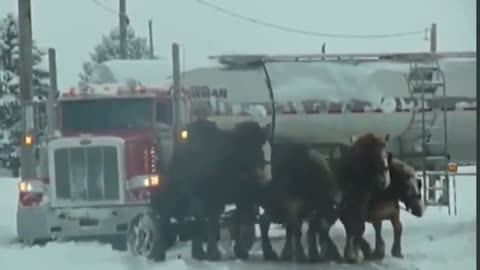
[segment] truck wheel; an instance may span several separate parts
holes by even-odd
[[[38,246],[42,247],[47,245],[47,243],[51,240],[49,239],[37,239],[33,242],[33,246]]]
[[[160,225],[156,218],[150,213],[143,213],[136,216],[130,223],[127,232],[127,243],[128,249],[132,255],[145,257],[150,260],[157,261],[161,261],[165,260],[166,254],[166,241],[164,234]]]
[[[22,239],[16,239],[11,241],[12,245],[14,243],[19,243],[23,246],[28,247],[33,247],[37,246],[42,247],[46,246],[51,240],[52,239],[37,239],[29,241],[26,241]]]

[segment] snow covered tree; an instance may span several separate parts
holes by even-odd
[[[79,74],[81,80],[87,82],[89,81],[89,77],[92,73],[95,64],[99,64],[109,60],[121,59],[120,44],[120,36],[119,27],[114,27],[109,33],[108,35],[103,35],[102,40],[94,49],[90,55],[91,61],[83,63],[83,72]],[[147,39],[142,37],[137,37],[133,28],[129,26],[127,30],[127,59],[150,59],[150,54]]]
[[[19,74],[18,70],[19,54],[19,32],[17,17],[10,13],[4,18],[0,20],[0,132],[0,145],[13,143],[14,139],[13,133],[18,130],[21,117],[21,110],[19,92]],[[46,52],[38,48],[33,44],[32,56],[33,66],[33,96],[34,100],[45,99],[48,92],[49,80],[48,66],[43,62],[46,54]]]

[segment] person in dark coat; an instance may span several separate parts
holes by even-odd
[[[201,143],[201,144],[206,142],[211,141],[212,130],[218,130],[218,127],[215,122],[208,119],[210,112],[208,105],[204,104],[199,104],[191,110],[195,119],[191,123],[187,124],[186,129],[188,133],[188,139],[189,143]]]

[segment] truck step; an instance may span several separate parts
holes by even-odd
[[[448,156],[443,155],[440,155],[436,156],[428,156],[424,158],[430,161],[441,161],[449,159],[446,157]]]
[[[425,125],[425,129],[428,133],[428,131],[439,131],[443,130],[443,127],[439,126],[430,126],[427,124]],[[416,124],[412,124],[411,129],[419,130],[423,130],[422,129],[421,123],[414,123]]]
[[[440,202],[429,200],[427,202],[426,200],[426,205],[431,206],[440,206],[449,207],[449,204],[448,203]]]
[[[438,141],[428,141],[430,142],[426,142],[426,151],[430,154],[437,153],[435,154],[439,156],[444,155],[446,156],[446,145],[444,142]]]
[[[426,171],[427,176],[445,175],[448,175],[451,174],[447,171],[437,170],[439,171]]]
[[[436,119],[434,118],[437,118],[433,113],[429,112],[425,113],[422,120],[422,114],[421,112],[417,112],[414,116],[413,121],[411,122],[416,123],[422,123],[424,120],[427,123]]]
[[[427,191],[446,191],[445,188],[441,187],[429,187],[428,186]]]
[[[412,82],[412,93],[415,94],[421,95],[423,91],[424,94],[435,94],[439,87],[441,87],[445,85],[445,83],[443,82],[424,82],[420,83],[417,83],[413,84]]]
[[[440,68],[437,66],[416,66],[411,72],[412,74],[419,73],[431,73],[435,72],[440,71]]]
[[[432,162],[447,161],[448,159],[447,155],[445,154],[432,155],[427,153],[421,152],[408,152],[403,154],[403,157],[409,159],[420,159],[425,158],[427,162]]]

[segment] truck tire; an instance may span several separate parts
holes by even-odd
[[[127,232],[127,243],[128,249],[133,256],[141,256],[154,261],[164,261],[166,257],[166,250],[170,241],[167,236],[168,228],[162,227],[157,218],[152,213],[143,213],[136,216],[130,223]]]

